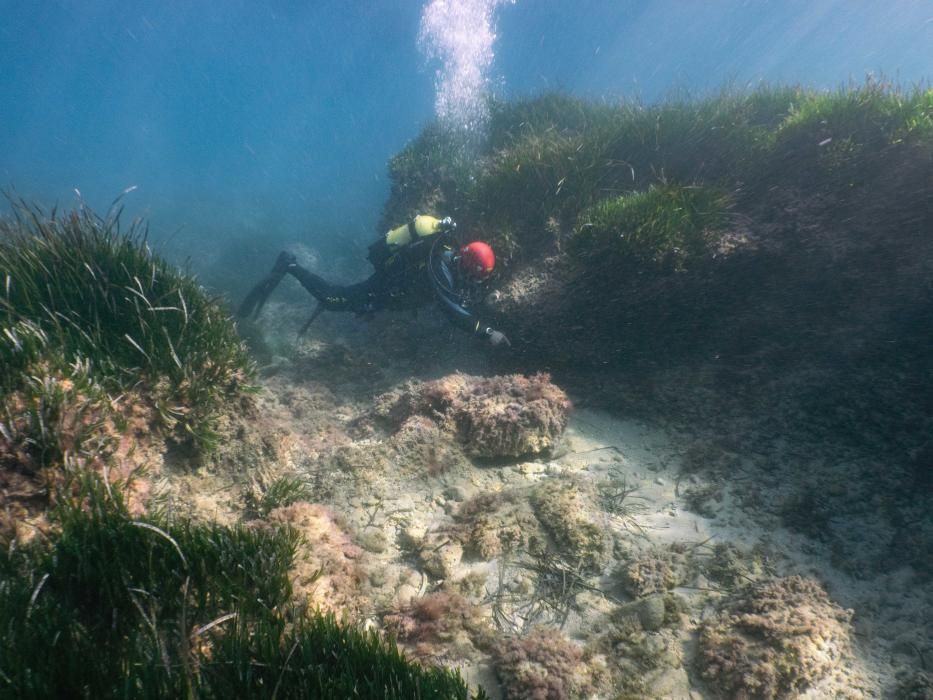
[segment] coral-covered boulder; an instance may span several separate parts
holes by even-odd
[[[404,388],[377,397],[374,414],[398,428],[411,415],[427,416],[452,433],[469,455],[489,458],[514,457],[545,452],[553,448],[566,427],[570,401],[564,392],[551,382],[548,374],[478,377],[458,373],[429,382],[408,384]]]
[[[701,629],[699,662],[701,675],[727,697],[771,699],[793,697],[823,677],[838,661],[849,641],[851,613],[832,602],[820,584],[814,580],[796,576],[756,583],[742,590],[714,617],[706,621]]]

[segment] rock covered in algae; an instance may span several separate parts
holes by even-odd
[[[589,663],[582,650],[571,642],[559,631],[553,628],[537,627],[522,638],[508,638],[499,642],[493,650],[494,666],[507,700],[567,700],[587,697],[598,689],[603,672],[597,663]]]
[[[899,674],[895,696],[896,700],[933,700],[933,674],[920,669],[910,669]]]
[[[35,386],[42,386],[43,396],[32,396],[22,391],[9,392],[4,399],[5,420],[0,423],[0,547],[8,547],[14,540],[22,545],[49,529],[48,511],[55,501],[55,494],[64,487],[69,469],[66,462],[82,470],[93,471],[106,478],[111,490],[119,490],[131,514],[139,515],[144,512],[152,490],[152,479],[141,470],[144,465],[148,474],[160,471],[166,446],[164,431],[158,430],[156,412],[150,400],[137,391],[125,391],[118,403],[80,373],[68,374],[41,363],[31,369]],[[43,438],[39,440],[36,431],[40,426]]]
[[[551,382],[549,375],[541,373],[528,377],[518,374],[488,377],[479,377],[458,373],[436,380],[422,383],[414,382],[377,398],[374,414],[397,428],[413,415],[427,416],[454,435],[466,453],[476,457],[497,458],[539,454],[551,450],[565,429],[571,404],[565,393]]]
[[[520,550],[542,555],[546,549],[546,538],[539,522],[533,511],[525,493],[517,490],[498,493],[480,493],[462,503],[455,516],[457,525],[453,533],[463,544],[466,554],[485,560],[495,559],[504,553]]]
[[[488,645],[492,637],[492,629],[487,616],[482,609],[458,593],[438,591],[393,608],[383,617],[383,623],[416,658],[422,661],[434,662],[453,657],[459,659],[473,659]]]
[[[424,571],[436,579],[445,580],[453,578],[463,557],[463,548],[461,544],[443,533],[432,532],[425,537],[422,543],[419,555]]]
[[[629,595],[638,598],[668,591],[683,582],[686,567],[683,554],[671,548],[655,547],[633,554],[625,560],[618,574],[624,588]]]
[[[771,699],[793,697],[823,677],[838,661],[850,638],[852,612],[841,608],[830,600],[824,589],[814,579],[792,576],[753,584],[738,592],[716,616],[706,621],[701,628],[699,662],[701,675],[727,697]]]
[[[368,602],[362,590],[368,574],[362,564],[363,552],[355,543],[338,516],[324,505],[300,502],[271,511],[267,522],[257,521],[256,527],[292,527],[303,537],[290,574],[295,593],[313,607],[339,614],[358,615]]]
[[[557,479],[541,482],[531,494],[531,504],[538,519],[551,536],[562,555],[582,570],[597,573],[602,567],[608,553],[608,541],[605,530],[587,515],[587,502],[592,503],[594,498],[588,498],[580,491],[586,487],[582,482],[571,479]]]

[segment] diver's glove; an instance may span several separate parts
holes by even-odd
[[[499,331],[494,330],[491,328],[486,328],[486,335],[490,344],[494,347],[500,347],[502,346],[511,347],[511,344],[505,334]]]
[[[249,292],[237,311],[237,316],[243,319],[252,313],[254,318],[257,317],[271,293],[276,287],[289,269],[297,265],[297,260],[294,255],[283,251],[278,257],[272,271]]]

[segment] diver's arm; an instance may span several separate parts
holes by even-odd
[[[441,286],[436,278],[432,278],[435,294],[443,311],[453,325],[489,342],[494,346],[504,344],[510,347],[510,343],[505,335],[494,329],[468,310],[451,294],[450,290]]]
[[[491,331],[479,318],[464,307],[455,299],[443,290],[435,287],[435,294],[440,304],[442,310],[454,326],[471,333],[475,335],[487,335],[487,329]]]

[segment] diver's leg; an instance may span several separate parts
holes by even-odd
[[[244,317],[252,313],[257,316],[271,293],[277,286],[285,274],[290,274],[319,302],[321,310],[362,313],[380,309],[377,279],[375,275],[363,282],[345,286],[332,284],[298,264],[294,255],[284,252],[279,255],[271,273],[252,289],[238,309],[238,316]]]
[[[295,256],[286,252],[280,253],[272,270],[269,275],[258,283],[248,294],[237,311],[237,316],[243,318],[253,313],[255,318],[259,314],[269,296],[279,283],[291,266],[297,265]]]
[[[345,310],[340,307],[342,286],[329,284],[326,280],[295,263],[287,267],[287,273],[293,277],[316,299],[328,310],[338,311]]]
[[[288,267],[287,272],[298,280],[305,289],[317,299],[324,310],[339,312],[352,312],[360,314],[380,309],[379,300],[375,285],[373,284],[374,276],[362,282],[349,285],[335,285],[327,282],[317,275],[297,265]]]

